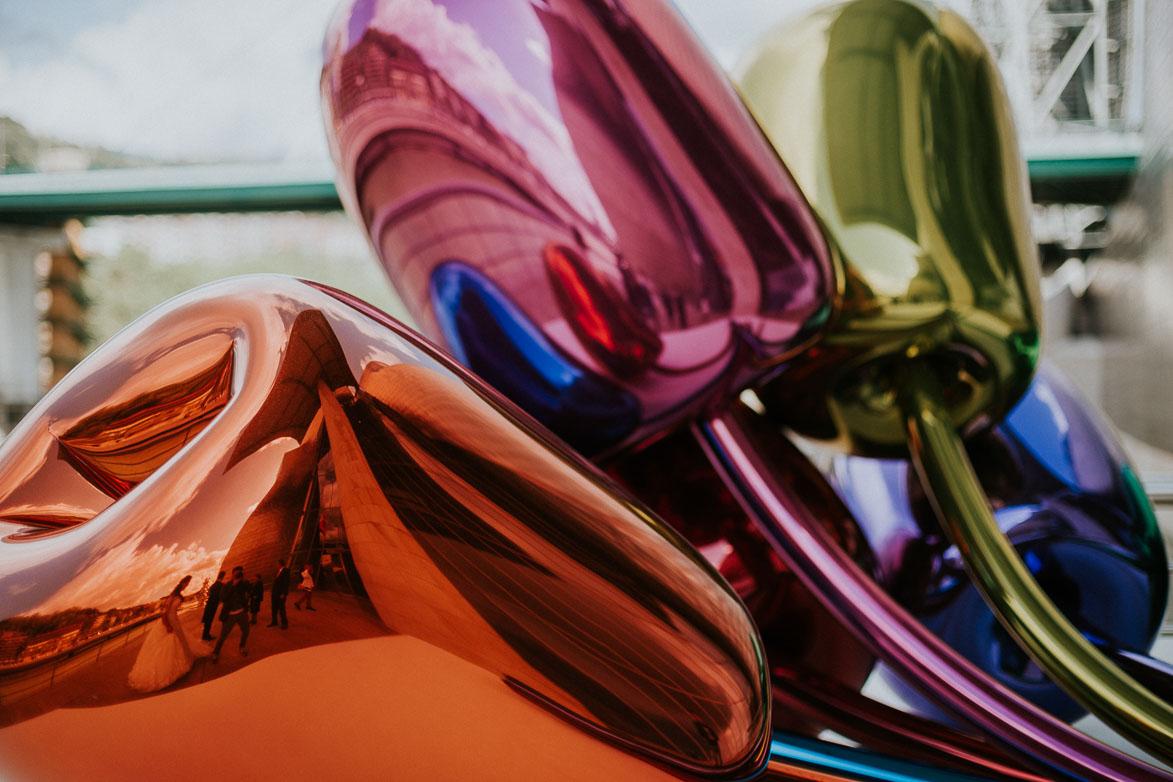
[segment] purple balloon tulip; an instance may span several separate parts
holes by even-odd
[[[1042,586],[1073,623],[1094,642],[1111,649],[1137,653],[1150,649],[1159,632],[1168,590],[1168,570],[1161,534],[1149,503],[1109,426],[1054,367],[1044,365],[1021,402],[998,427],[967,440],[968,452],[1000,524]],[[1071,721],[1086,711],[1048,680],[997,622],[968,578],[956,549],[947,543],[915,472],[906,461],[843,456],[833,462],[833,479],[876,551],[881,581],[887,590],[945,640],[1002,683],[1061,718]]]

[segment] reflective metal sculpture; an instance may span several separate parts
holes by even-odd
[[[731,591],[689,545],[451,359],[371,307],[336,291],[286,278],[257,276],[209,285],[153,311],[100,348],[49,394],[5,441],[0,456],[0,773],[6,778],[169,778],[168,761],[215,774],[275,777],[285,749],[320,772],[326,759],[344,777],[370,777],[390,768],[409,777],[448,778],[654,778],[750,774],[766,762],[769,705],[761,647],[751,621]],[[312,572],[314,598],[283,627],[254,626],[246,644],[233,635],[218,661],[201,660],[168,689],[141,697],[125,681],[159,601],[182,575],[204,584],[237,565],[271,586],[279,561]],[[253,726],[273,719],[283,726],[263,736],[292,745],[245,754],[215,749],[229,744],[252,750]],[[198,617],[181,610],[178,629],[193,640]]]
[[[834,327],[784,378],[760,391],[774,415],[802,434],[837,441],[856,453],[899,456],[907,452],[904,413],[900,400],[905,363],[921,366],[942,395],[947,423],[966,432],[1003,417],[1027,388],[1038,354],[1040,305],[1036,253],[1029,231],[1029,201],[1026,173],[996,64],[972,29],[958,15],[906,0],[842,3],[776,28],[750,52],[739,76],[744,93],[832,237],[840,279]]]
[[[824,604],[910,686],[992,737],[1047,764],[1049,774],[1065,774],[1082,779],[1136,780],[1169,778],[1165,773],[1098,743],[1038,709],[969,663],[901,606],[855,563],[827,531],[824,520],[850,514],[836,494],[800,451],[786,439],[765,418],[742,406],[708,419],[700,426],[717,462],[773,546]]]
[[[1104,421],[1079,397],[1055,368],[1044,365],[1024,398],[999,427],[968,439],[965,446],[1000,525],[1042,587],[1089,639],[1115,657],[1143,655],[1157,639],[1168,595],[1168,571],[1162,536],[1151,507],[1133,471]],[[924,490],[907,461],[841,456],[832,465],[833,480],[874,548],[882,585],[931,629],[999,681],[1068,721],[1084,711],[1049,681],[998,624],[966,575],[961,558],[940,530]]]
[[[1079,610],[1078,624],[1115,657],[1168,690],[1170,676],[1134,652],[1153,638],[1166,585],[1163,552],[1141,492],[1104,436],[1056,447],[1057,433],[1096,429],[1076,402],[1040,410],[1038,400],[1070,398],[1048,378],[1035,383],[1030,434],[1014,412],[1002,428],[983,435],[1027,390],[1037,353],[1037,283],[1026,228],[1024,178],[993,62],[958,17],[903,0],[862,0],[819,13],[771,38],[746,77],[771,132],[821,214],[818,220],[735,94],[662,0],[353,0],[330,27],[322,86],[343,193],[421,325],[494,386],[648,499],[703,555],[475,377],[423,340],[348,294],[281,277],[226,281],[173,302],[121,333],[44,400],[0,451],[0,773],[22,777],[173,777],[177,768],[277,778],[329,766],[338,777],[479,778],[914,779],[916,766],[767,731],[835,729],[869,746],[958,771],[1038,781],[1031,764],[1084,779],[1149,779],[1163,774],[1072,732],[975,668],[917,621],[967,623],[978,613],[946,544],[928,553],[929,575],[905,544],[931,545],[923,500],[901,511],[898,531],[858,506],[863,529],[776,424],[874,455],[911,453],[950,534],[1005,623],[1060,682],[1144,746],[1169,756],[1170,709],[1100,659],[1048,602],[1000,533],[959,441],[1002,444],[1019,458],[988,491],[1041,581],[1077,562],[1135,588],[1136,638],[1108,626],[1104,611]],[[896,711],[859,695],[875,656],[1000,745]],[[219,645],[209,661],[184,604],[191,579],[222,602]],[[273,754],[216,753],[272,718],[292,723],[264,732],[299,746],[288,769]],[[763,378],[772,423],[730,400]],[[260,607],[242,572],[270,584],[271,624],[249,631]],[[290,567],[301,572],[293,623],[282,610]],[[1000,636],[995,678],[1024,659]],[[182,669],[150,683],[159,648]],[[839,471],[849,491],[861,464],[850,460]]]
[[[658,3],[498,3],[489,13],[480,2],[347,3],[329,33],[322,91],[345,196],[367,227],[380,258],[424,329],[501,391],[577,446],[594,451],[670,427],[704,401],[763,370],[752,365],[793,353],[826,314],[830,280],[825,247],[805,204],[728,84],[672,11]],[[718,517],[702,518],[693,504],[686,531],[693,543],[725,543],[732,553],[720,563],[726,575],[740,584],[760,626],[779,628],[772,658],[780,671],[792,651],[797,671],[835,678],[848,692],[860,688],[872,659],[782,566],[750,524],[723,538]],[[720,492],[720,480],[686,438],[675,436],[616,467],[640,496],[682,505],[663,482],[683,469],[712,476],[704,485]],[[778,724],[817,732],[822,723],[785,709]],[[742,514],[731,497],[706,506],[712,513]],[[848,521],[839,532],[858,537]],[[803,639],[792,629],[801,617]]]
[[[770,34],[743,70],[742,84],[747,97],[829,231],[843,279],[835,319],[821,343],[762,390],[777,421],[816,436],[839,439],[859,453],[892,454],[907,445],[949,537],[958,545],[977,584],[1001,620],[1048,675],[1103,720],[1157,756],[1173,759],[1173,710],[1099,653],[1048,599],[998,527],[962,447],[959,434],[1000,418],[1027,388],[1038,347],[1036,263],[1028,235],[1024,168],[995,62],[976,35],[958,15],[906,0],[860,0],[817,12]]]
[[[737,449],[736,417],[705,412],[819,335],[831,286],[826,250],[803,201],[718,73],[667,7],[658,2],[475,3],[470,0],[386,0],[344,4],[329,33],[322,94],[345,201],[366,227],[380,258],[424,329],[517,402],[583,450],[597,455],[662,434],[690,416],[701,415],[701,439],[767,540],[835,617],[937,699],[1001,741],[1079,776],[1135,779],[1155,772],[1066,728],[980,675],[885,595],[841,549],[824,524],[847,513],[826,504],[832,492],[797,454],[784,453],[776,464]],[[1033,338],[1034,282],[1012,264],[991,266],[987,284],[1007,273],[1004,311],[992,286],[979,303],[996,310],[991,331],[1006,325],[1027,344]],[[1008,407],[1025,386],[1032,363],[990,341],[999,372],[976,375],[979,406],[957,408],[959,415]],[[806,476],[787,498],[773,497],[767,473],[776,469]],[[1008,246],[1022,249],[1025,225],[1009,210]],[[981,316],[960,331],[981,342]],[[777,502],[789,503],[790,521],[779,520]],[[786,364],[786,377],[796,377],[803,361]],[[705,531],[695,541],[716,540]]]
[[[607,470],[638,497],[646,497],[655,513],[687,538],[735,589],[752,615],[763,641],[775,688],[819,681],[823,687],[857,694],[872,670],[875,656],[823,608],[773,551],[725,485],[694,438],[687,430],[674,432],[609,465]],[[790,707],[774,709],[774,726],[779,729],[814,736],[830,725],[829,715],[820,713],[821,697],[795,699]],[[853,519],[846,515],[826,519],[828,530],[866,571],[872,572],[874,565],[870,549]]]
[[[608,470],[640,497],[647,498],[658,515],[678,530],[706,556],[742,598],[758,626],[768,660],[774,698],[773,727],[788,734],[776,742],[776,750],[804,755],[812,746],[796,743],[795,733],[812,736],[828,728],[868,749],[946,769],[1002,778],[1043,779],[1023,767],[1021,759],[988,741],[881,704],[858,691],[871,671],[876,647],[883,654],[886,647],[869,642],[852,621],[844,623],[823,605],[801,579],[771,548],[771,542],[758,528],[754,514],[744,511],[690,433],[678,430],[609,465]],[[875,558],[857,523],[843,507],[816,499],[811,523],[819,529],[820,539],[854,563],[862,580],[875,577]],[[820,475],[799,468],[798,481],[826,486]]]
[[[592,455],[660,431],[811,343],[828,318],[832,278],[827,249],[810,210],[733,89],[668,3],[603,1],[380,0],[345,3],[330,29],[321,88],[344,200],[365,225],[384,267],[423,331],[577,448]]]

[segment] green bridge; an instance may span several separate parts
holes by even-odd
[[[317,167],[242,165],[216,165],[121,169],[67,173],[37,173],[0,176],[0,223],[53,223],[64,219],[109,215],[267,211],[324,211],[342,208],[330,171]],[[1104,156],[1073,156],[1033,157],[1027,162],[1034,201],[1111,204],[1124,197],[1140,163],[1136,153]]]

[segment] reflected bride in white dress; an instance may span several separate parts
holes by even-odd
[[[210,652],[202,643],[189,641],[176,615],[183,600],[182,592],[192,579],[190,575],[184,577],[166,599],[162,616],[151,626],[128,677],[128,684],[137,691],[148,692],[164,688],[177,680],[190,670],[197,656],[206,656]]]

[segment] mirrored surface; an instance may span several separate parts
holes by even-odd
[[[78,772],[124,778],[141,759],[135,744],[186,744],[175,757],[190,756],[184,731],[220,742],[229,724],[192,725],[227,710],[250,724],[261,742],[296,739],[316,765],[336,752],[383,763],[440,763],[425,749],[476,715],[493,723],[472,730],[470,741],[488,740],[502,720],[518,733],[562,737],[540,756],[553,771],[583,773],[555,750],[559,741],[607,764],[669,767],[683,773],[745,773],[763,762],[769,717],[762,652],[752,623],[728,587],[690,546],[458,365],[381,313],[345,294],[288,278],[258,275],[209,285],[157,309],[116,336],[59,385],[7,439],[0,455],[0,729],[0,766],[9,777]],[[99,762],[82,751],[44,758],[63,731],[104,737],[110,746]],[[217,646],[200,641],[206,601],[220,571],[228,571],[209,625]],[[143,694],[128,683],[129,672],[148,668],[159,688]],[[385,737],[410,727],[408,735],[433,734],[414,748]],[[312,737],[325,726],[344,734],[336,748]],[[402,748],[375,759],[362,741]],[[504,750],[465,760],[475,768]],[[111,731],[124,725],[136,726],[121,742]],[[298,697],[314,718],[299,721]],[[247,767],[264,765],[263,751]]]
[[[992,53],[960,15],[923,2],[878,0],[835,4],[780,25],[765,35],[737,67],[742,92],[826,227],[839,269],[837,313],[825,339],[761,392],[773,415],[807,436],[832,440],[861,454],[891,457],[907,453],[898,393],[904,361],[915,360],[939,385],[951,425],[968,432],[1000,419],[1026,391],[1038,356],[1040,308],[1037,253],[1030,235],[1028,183],[1005,90]]]
[[[1167,563],[1160,528],[1132,468],[1106,422],[1073,388],[1057,369],[1044,363],[1027,394],[999,427],[967,440],[967,450],[1002,528],[1044,590],[1087,637],[1102,646],[1142,653],[1151,648],[1160,629],[1168,591]],[[960,556],[942,533],[922,484],[908,462],[840,456],[832,464],[832,478],[877,552],[881,583],[940,636],[995,678],[1069,722],[1086,712],[1059,689],[1000,626],[967,576]]]
[[[826,247],[809,208],[727,80],[668,2],[581,0],[482,2],[475,0],[378,1],[345,3],[328,33],[321,89],[344,201],[366,227],[381,261],[422,330],[583,452],[595,453],[639,439],[693,412],[735,375],[755,375],[810,343],[830,316],[831,269]]]

